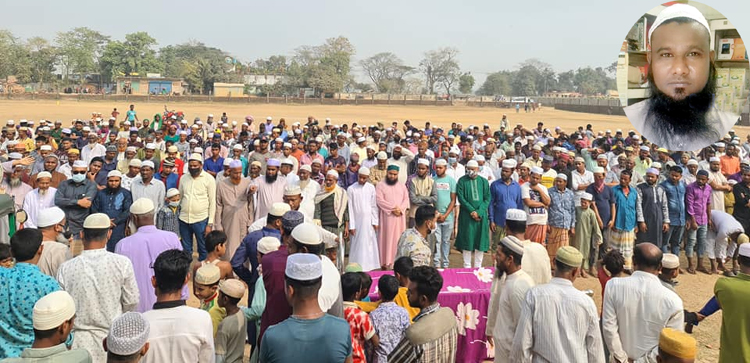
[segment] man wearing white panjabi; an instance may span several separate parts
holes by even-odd
[[[52,177],[50,172],[42,171],[36,175],[36,183],[38,187],[27,194],[26,195],[23,201],[23,209],[27,214],[28,218],[24,225],[27,228],[37,228],[37,219],[39,212],[44,209],[50,208],[55,206],[54,200],[56,191],[57,189],[50,186],[51,179]]]
[[[361,167],[358,172],[358,181],[347,189],[350,218],[349,224],[351,247],[349,254],[349,261],[359,263],[364,271],[369,271],[380,268],[379,252],[377,241],[377,232],[379,217],[379,213],[376,201],[376,191],[374,186],[368,182],[370,174],[369,168]]]
[[[298,175],[300,179],[299,184],[303,199],[299,209],[305,216],[307,218],[312,219],[314,215],[315,205],[315,196],[320,192],[320,184],[315,181],[310,179],[311,173],[311,165],[302,165],[299,169]]]
[[[283,199],[284,189],[286,185],[286,178],[278,174],[281,163],[278,159],[269,159],[267,162],[266,173],[254,179],[250,190],[256,194],[256,216],[266,216],[268,213],[273,203],[282,203]]]

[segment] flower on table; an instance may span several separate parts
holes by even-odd
[[[487,268],[481,267],[473,271],[473,273],[477,278],[480,282],[486,283],[490,283],[492,281],[493,275],[492,270]]]
[[[445,289],[449,292],[455,293],[466,292],[470,292],[471,290],[467,288],[465,288],[458,286],[449,286]]]
[[[480,313],[479,310],[473,309],[471,303],[466,303],[460,302],[456,309],[456,314],[458,329],[459,334],[466,336],[466,329],[476,330],[479,320],[478,318]]]

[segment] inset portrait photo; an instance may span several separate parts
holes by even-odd
[[[711,7],[694,1],[683,1],[662,4],[650,10],[637,20],[627,34],[618,58],[617,77],[618,92],[626,115],[636,130],[654,144],[672,151],[695,151],[707,146],[722,138],[738,121],[742,114],[748,114],[748,95],[750,91],[750,75],[748,71],[748,57],[742,38],[729,19]]]

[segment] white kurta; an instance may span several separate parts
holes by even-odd
[[[39,212],[44,209],[55,207],[54,200],[57,189],[52,187],[49,187],[45,195],[41,195],[38,188],[33,190],[27,194],[23,201],[23,209],[27,214],[28,218],[24,225],[27,228],[37,228],[37,223],[36,223]]]
[[[349,254],[349,261],[359,263],[364,271],[369,271],[380,268],[380,263],[377,239],[377,234],[373,227],[379,225],[379,213],[376,201],[376,191],[374,186],[370,183],[366,182],[363,186],[358,183],[351,186],[347,189],[349,211],[350,215],[349,228],[356,231],[350,238],[351,244],[351,248]]]
[[[304,217],[312,219],[314,215],[315,205],[315,197],[319,192],[321,188],[317,182],[313,180],[309,180],[309,181],[303,189],[300,182],[300,185],[303,199],[299,209],[299,211],[306,215]]]
[[[286,185],[286,178],[280,175],[279,175],[275,182],[271,184],[266,182],[265,176],[260,176],[254,179],[252,183],[257,186],[256,197],[256,211],[255,216],[260,217],[267,216],[268,213],[273,203],[282,203],[283,199],[284,189]]]
[[[495,350],[495,363],[510,362],[510,353],[517,325],[520,319],[521,311],[523,307],[527,291],[534,286],[534,282],[530,276],[522,270],[520,270],[506,277],[496,308],[497,312],[497,319],[494,329],[493,334]]]

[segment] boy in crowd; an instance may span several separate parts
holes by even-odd
[[[366,362],[364,350],[365,341],[370,341],[376,348],[379,344],[379,339],[376,333],[369,316],[356,305],[354,301],[359,299],[361,293],[362,281],[361,276],[356,272],[351,272],[343,274],[341,279],[344,309],[344,315],[350,327],[352,338],[353,363],[362,363]]]
[[[218,266],[211,264],[207,264],[197,269],[193,283],[193,292],[200,302],[200,309],[208,312],[211,317],[213,325],[213,332],[215,337],[220,322],[226,315],[226,311],[216,303],[218,296],[218,285],[221,278],[221,272]]]
[[[194,275],[199,268],[206,265],[216,265],[220,270],[220,280],[228,279],[233,277],[233,273],[231,265],[228,261],[221,260],[221,257],[225,255],[226,251],[226,247],[227,235],[222,231],[212,231],[206,235],[205,241],[206,249],[208,251],[207,258],[203,261],[195,261],[193,268],[193,273]]]
[[[171,188],[166,192],[165,199],[165,204],[159,210],[156,217],[156,227],[161,230],[173,232],[180,237],[178,217],[180,213],[180,200],[181,198],[179,190],[175,188]]]
[[[370,318],[375,328],[376,333],[379,339],[379,344],[375,349],[373,360],[376,363],[387,363],[387,359],[388,355],[403,338],[406,330],[410,325],[410,316],[404,308],[397,305],[393,301],[397,294],[400,288],[398,280],[394,276],[388,275],[384,275],[379,278],[378,287],[380,298],[380,304],[374,311],[370,313]]]
[[[218,306],[226,310],[227,315],[221,322],[218,327],[215,337],[215,354],[217,363],[242,363],[244,354],[245,342],[247,336],[246,319],[238,306],[239,302],[245,293],[245,285],[241,280],[233,279],[229,279],[219,282],[219,291],[217,300]]]

